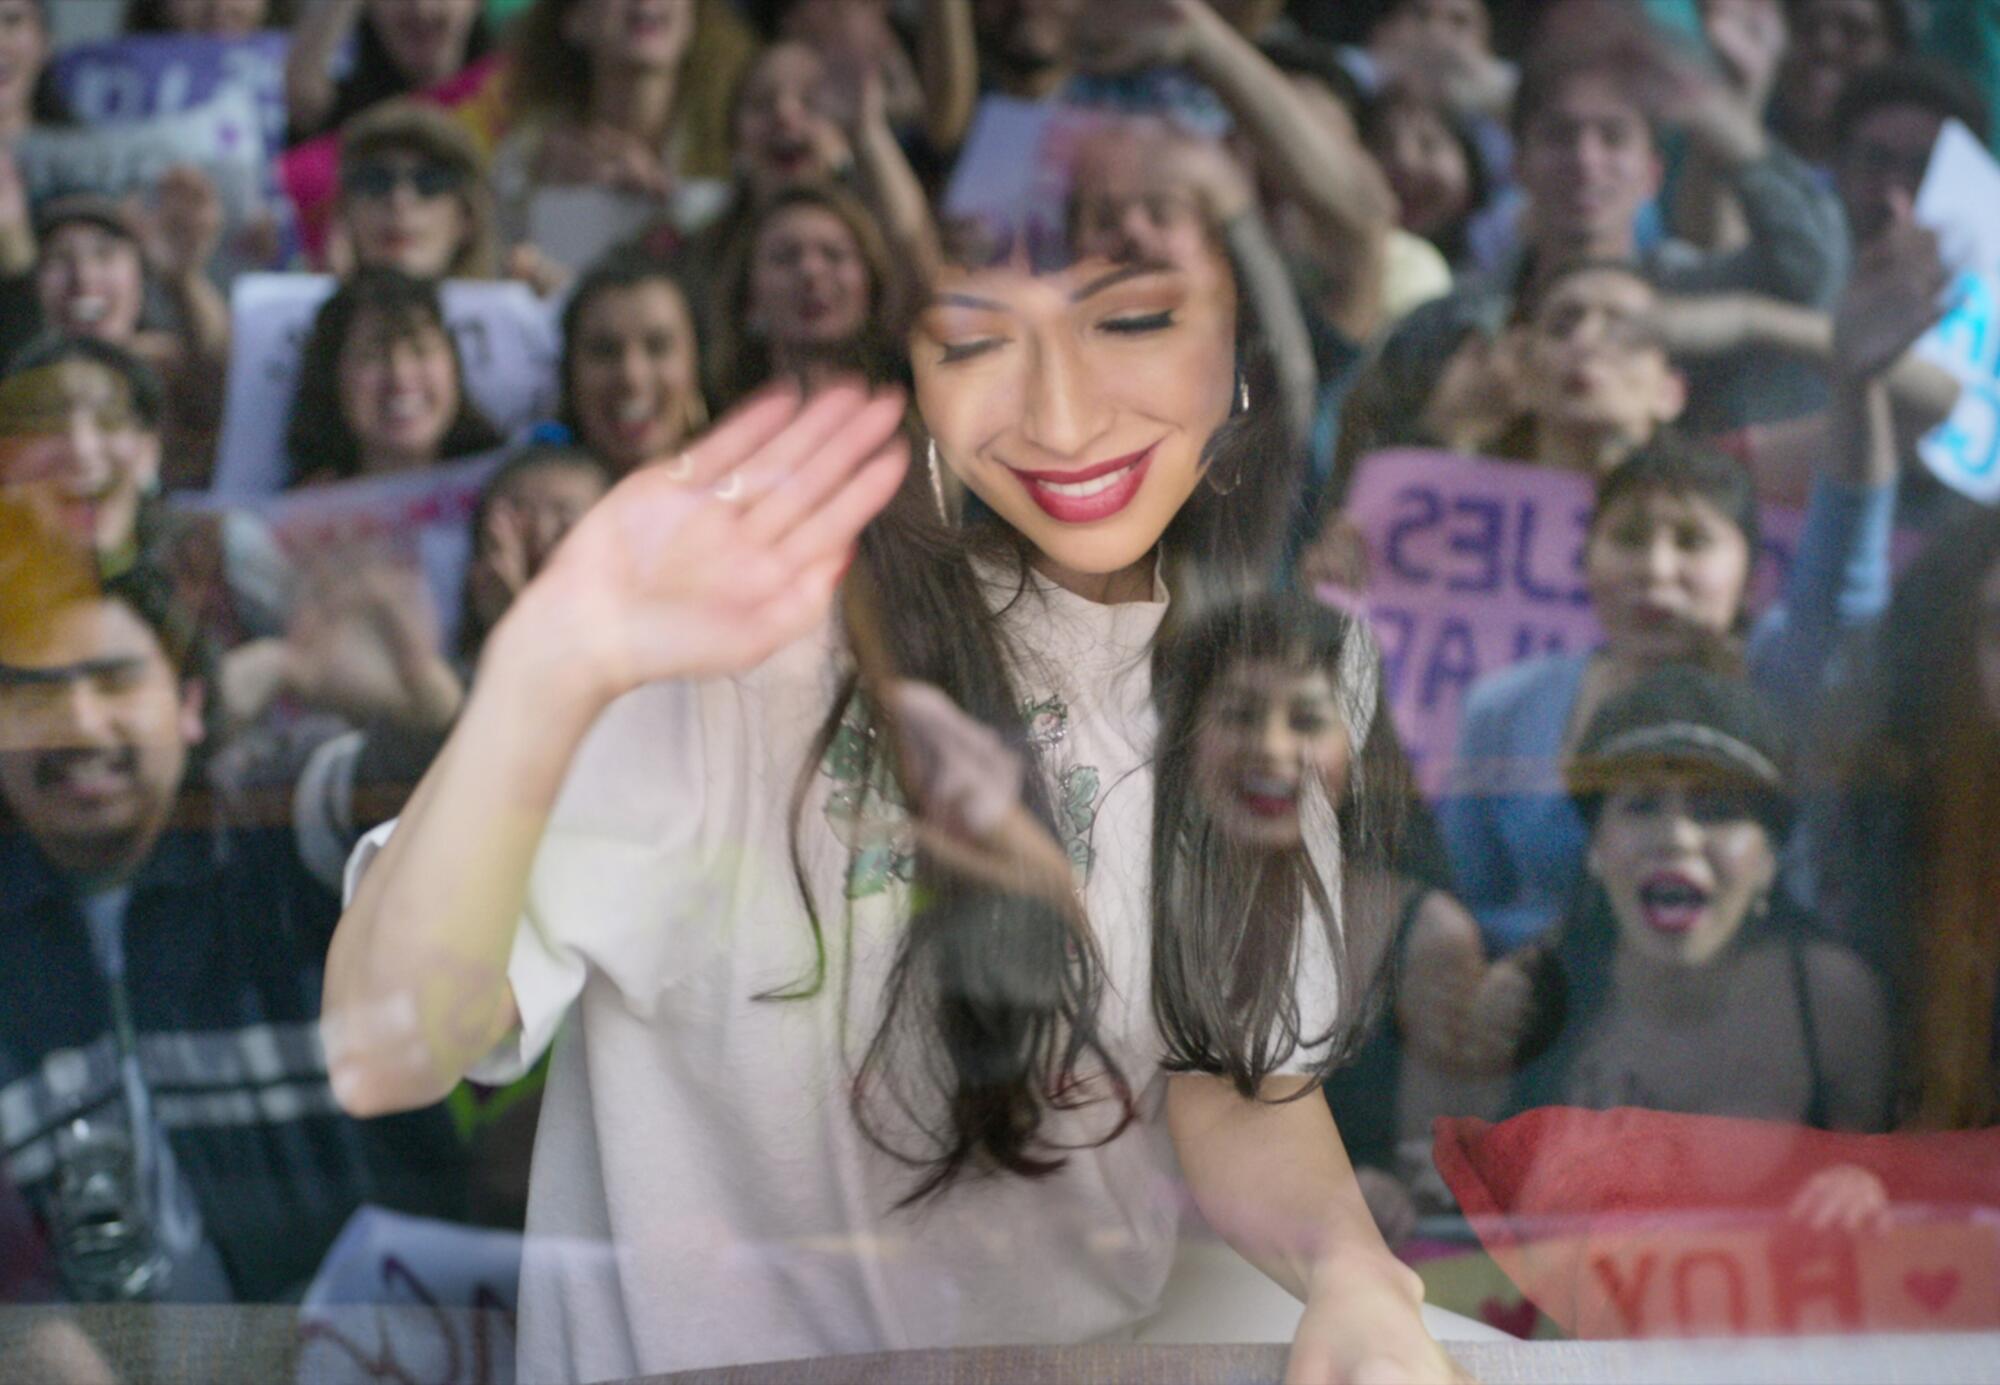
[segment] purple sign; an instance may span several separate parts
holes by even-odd
[[[64,50],[54,61],[54,80],[72,111],[86,123],[134,121],[181,113],[203,105],[225,89],[243,89],[254,99],[269,149],[283,149],[286,130],[284,73],[288,36],[275,30],[237,38],[171,35],[135,35],[79,45]]]

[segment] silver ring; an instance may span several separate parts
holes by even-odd
[[[693,473],[693,462],[688,452],[680,452],[662,464],[662,473],[670,479],[676,481],[684,481],[690,478]]]
[[[732,502],[741,498],[744,489],[740,472],[732,472],[714,488],[715,498],[727,502]]]

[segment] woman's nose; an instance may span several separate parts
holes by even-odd
[[[1029,376],[1022,414],[1022,433],[1032,444],[1056,456],[1084,460],[1089,445],[1102,433],[1108,419],[1094,376],[1081,356],[1056,332],[1036,344],[1030,352]]]

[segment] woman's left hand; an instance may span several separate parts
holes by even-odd
[[[1469,1380],[1430,1335],[1419,1314],[1424,1288],[1414,1270],[1385,1254],[1372,1254],[1329,1265],[1315,1277],[1291,1347],[1284,1379],[1287,1385],[1458,1385]]]

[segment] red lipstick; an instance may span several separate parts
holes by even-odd
[[[1063,523],[1084,524],[1108,518],[1126,508],[1140,490],[1157,443],[1140,451],[1075,470],[1042,472],[1013,469],[1031,499],[1051,517]]]

